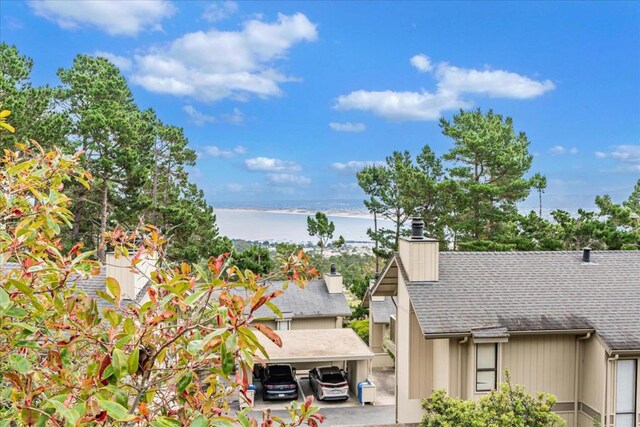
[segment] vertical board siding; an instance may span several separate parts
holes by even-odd
[[[422,399],[430,396],[433,390],[433,340],[425,340],[415,315],[412,311],[410,315],[410,358],[409,375],[410,388],[409,399]]]
[[[580,358],[580,381],[579,400],[601,414],[604,412],[603,389],[605,382],[607,353],[604,348],[595,336],[590,339],[585,341],[581,341]]]
[[[575,354],[575,336],[565,335],[533,336],[511,337],[508,343],[502,344],[502,371],[509,369],[513,383],[523,385],[529,393],[547,392],[555,395],[559,402],[574,402]]]
[[[337,322],[335,317],[327,317],[325,318],[294,318],[291,322],[291,329],[296,330],[319,329],[336,329]]]

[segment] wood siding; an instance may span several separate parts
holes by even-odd
[[[408,277],[410,281],[437,281],[439,274],[439,246],[438,242],[426,241],[409,241],[401,239],[399,242],[399,251],[400,257],[407,272]]]
[[[336,317],[319,317],[317,318],[294,318],[291,323],[291,329],[295,330],[318,329],[336,329],[338,324]]]
[[[410,375],[409,382],[409,399],[422,399],[430,396],[433,390],[433,373],[434,359],[433,340],[426,340],[422,333],[415,313],[410,312],[410,339],[409,343],[410,359],[409,371]]]
[[[535,395],[539,392],[546,392],[554,394],[560,402],[573,402],[575,393],[574,389],[575,367],[575,337],[568,335],[550,335],[546,336],[530,336],[510,337],[509,342],[502,345],[502,362],[501,371],[510,370],[513,384],[522,384],[528,392]]]

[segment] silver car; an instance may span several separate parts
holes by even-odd
[[[332,366],[330,367],[313,368],[309,373],[310,381],[310,385],[315,395],[318,400],[347,400],[349,397],[349,385],[343,371],[341,371],[338,367]]]

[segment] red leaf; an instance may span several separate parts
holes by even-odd
[[[270,340],[279,347],[282,347],[282,341],[280,337],[270,328],[263,324],[257,323],[253,325],[253,326],[263,334]]]

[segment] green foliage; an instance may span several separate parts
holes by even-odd
[[[466,401],[449,397],[444,390],[436,390],[431,397],[422,402],[425,413],[421,426],[426,427],[455,427],[459,426],[472,427],[548,427],[565,426],[565,421],[551,410],[557,401],[554,396],[546,393],[541,393],[534,397],[527,393],[522,386],[512,385],[508,372],[506,382],[500,385],[499,389],[495,390],[476,401],[470,400]]]
[[[361,320],[353,320],[347,325],[352,329],[353,329],[364,342],[368,344],[369,334],[369,319],[363,319]]]
[[[65,155],[58,151],[47,152],[35,143],[17,145],[18,151],[6,150],[0,158],[0,364],[0,418],[3,425],[103,426],[132,424],[160,426],[258,425],[247,409],[237,412],[228,405],[234,395],[244,400],[255,361],[269,358],[257,337],[259,333],[280,346],[282,341],[268,326],[253,324],[255,311],[265,305],[276,311],[275,300],[283,291],[272,291],[250,271],[241,271],[224,256],[209,259],[206,267],[185,263],[169,265],[165,248],[166,239],[154,225],[143,225],[129,234],[117,227],[104,234],[105,242],[115,249],[116,257],[128,256],[131,269],[141,274],[140,263],[144,256],[158,257],[157,266],[147,276],[146,297],[139,305],[126,303],[121,297],[120,283],[114,278],[107,278],[105,290],[98,292],[107,304],[103,309],[75,283],[100,273],[100,264],[78,244],[65,251],[60,244],[61,230],[73,226],[72,200],[68,193],[74,181],[86,184],[88,173],[81,167],[81,155]],[[262,415],[265,425],[284,426],[318,425],[323,419],[309,397],[304,403],[289,406],[290,420],[285,422],[267,411]],[[303,252],[288,258],[281,268],[280,275],[302,287],[315,273]]]
[[[243,270],[247,269],[252,271],[257,274],[266,275],[270,273],[273,273],[276,266],[274,261],[271,256],[268,248],[255,245],[241,251],[233,252],[233,262],[237,265],[239,269]]]
[[[324,249],[332,238],[335,231],[335,226],[333,222],[328,220],[326,214],[317,211],[314,217],[307,217],[307,230],[310,236],[319,238],[317,244],[320,249],[321,258],[323,258],[323,253]],[[344,244],[344,239],[341,235],[338,240],[334,244],[339,247]]]
[[[27,136],[43,142],[45,148],[55,147],[68,154],[81,150],[85,152],[81,165],[91,174],[84,178],[93,184],[90,188],[72,181],[67,190],[72,196],[73,229],[62,231],[61,237],[66,250],[80,240],[90,249],[97,248],[99,259],[104,259],[104,246],[100,244],[104,232],[116,224],[131,230],[141,223],[149,223],[161,229],[168,238],[168,260],[196,262],[214,255],[220,244],[215,214],[200,189],[189,181],[188,168],[195,165],[196,153],[190,148],[182,129],[162,123],[152,110],[139,111],[124,77],[116,67],[105,59],[78,54],[70,68],[58,70],[61,87],[32,87],[30,77],[33,61],[19,53],[15,47],[2,43],[0,47],[0,98],[5,108],[14,110],[11,123],[17,130],[16,134],[0,133],[0,148],[13,148],[16,141],[24,141]]]

